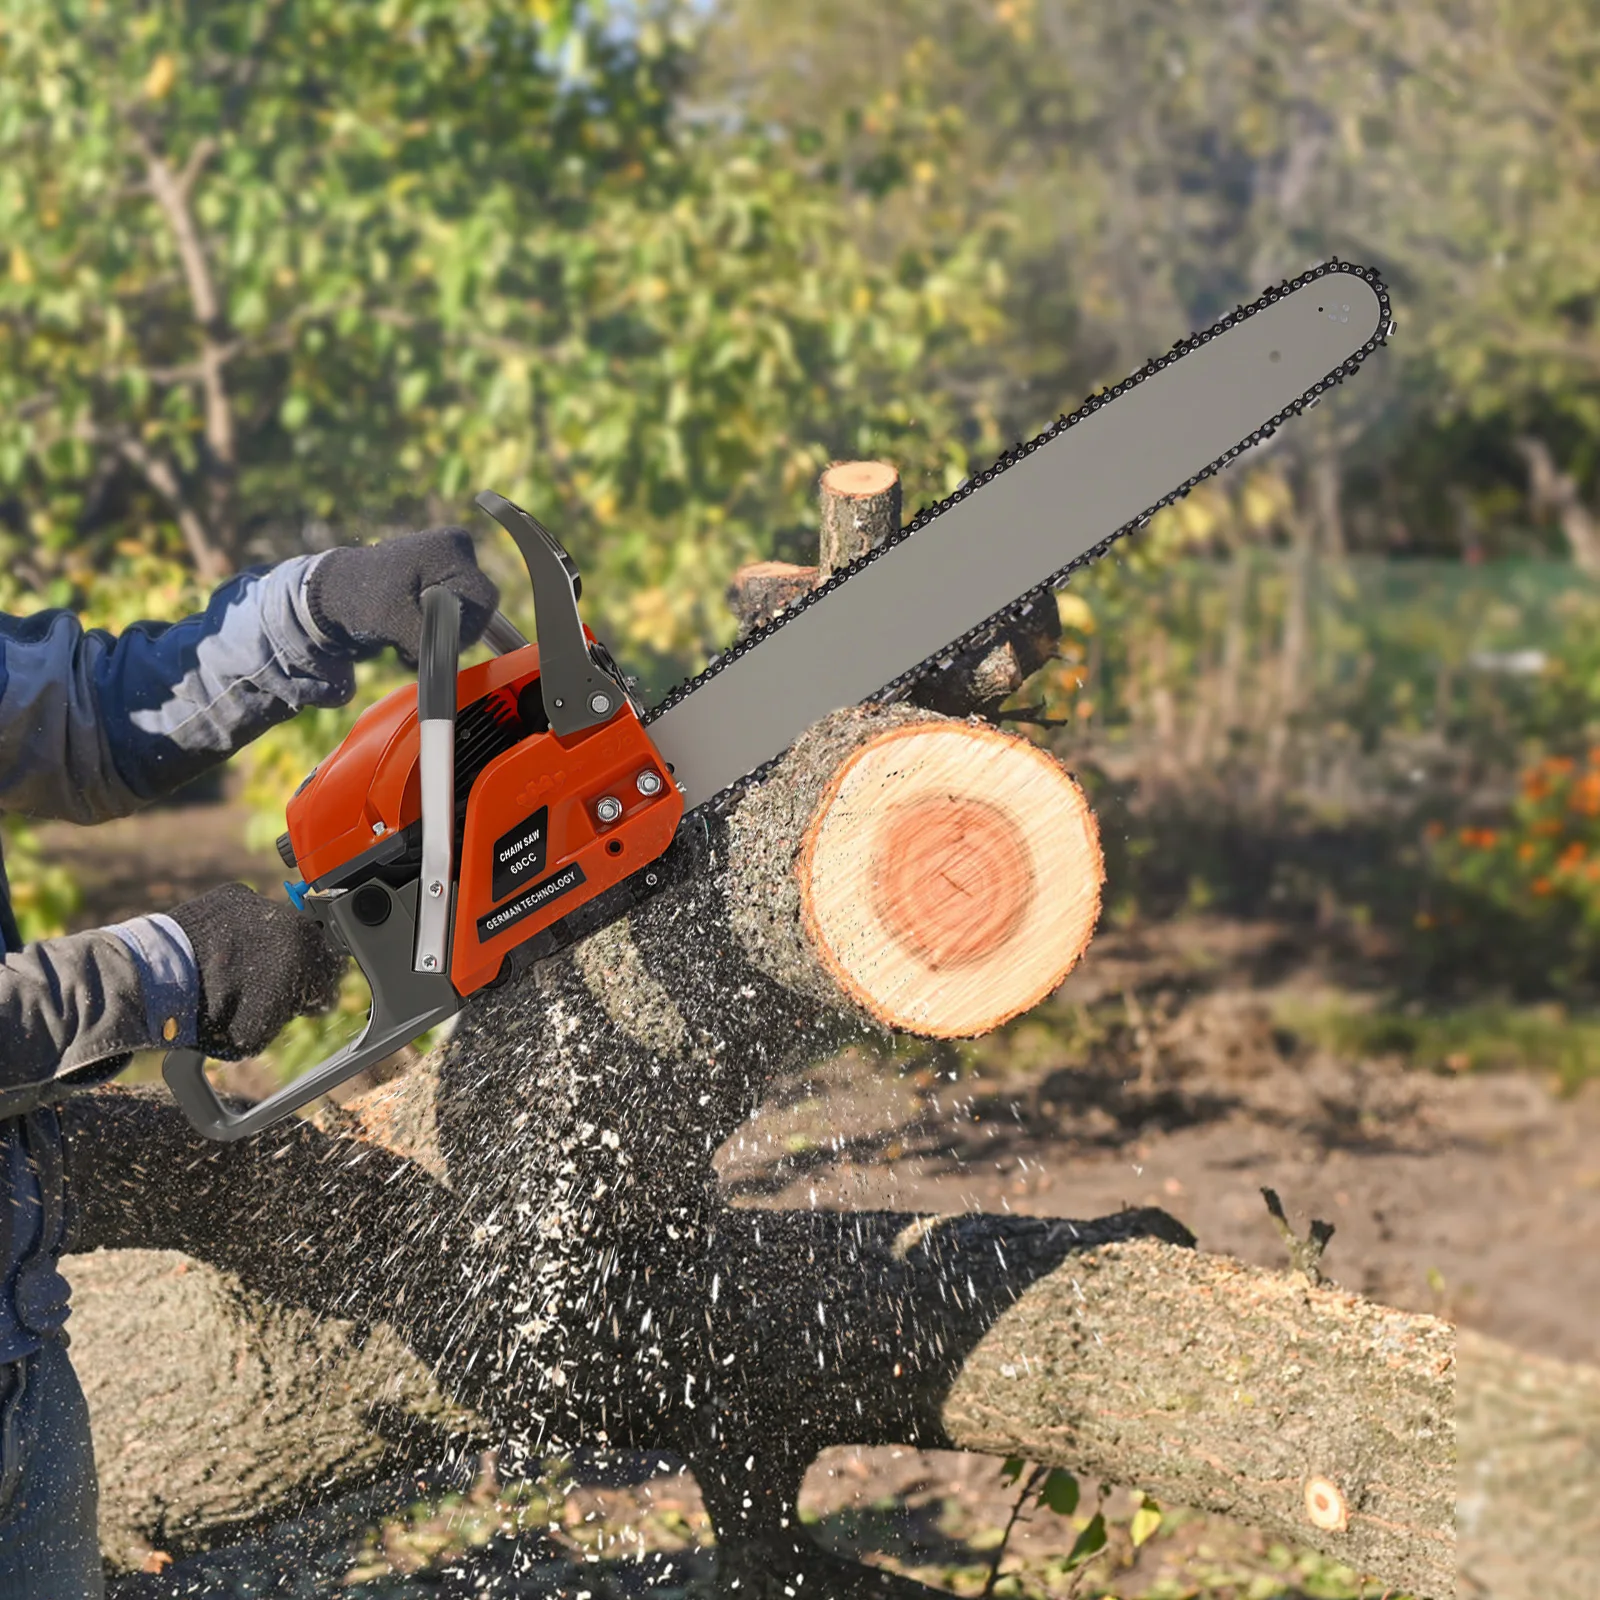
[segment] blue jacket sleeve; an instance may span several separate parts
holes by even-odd
[[[169,917],[158,913],[106,928],[40,941],[0,954],[0,1119],[22,1115],[65,1094],[105,1081],[126,1066],[134,1050],[195,1044],[197,984],[192,950],[180,927]]]
[[[304,578],[320,556],[306,556],[240,574],[217,589],[205,611],[174,624],[138,623],[115,638],[103,629],[85,630],[70,612],[55,609],[24,618],[0,616],[0,809],[87,823],[126,814],[190,781],[305,705],[343,705],[355,691],[352,666],[317,629],[304,602]],[[192,948],[177,922],[157,913],[117,925],[11,949],[0,925],[0,1118],[13,1116],[121,1071],[133,1050],[195,1044],[198,980]],[[0,862],[0,897],[10,898]]]
[[[177,789],[305,706],[344,705],[354,693],[353,664],[318,630],[305,603],[304,579],[321,556],[312,554],[243,572],[219,586],[204,611],[172,624],[141,621],[114,637],[104,629],[85,629],[71,612],[54,608],[23,618],[0,616],[0,809],[85,824],[127,814]]]

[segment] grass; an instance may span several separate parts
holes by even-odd
[[[1278,1006],[1278,1022],[1306,1040],[1347,1056],[1400,1057],[1408,1067],[1442,1073],[1526,1071],[1546,1080],[1559,1094],[1571,1094],[1600,1072],[1600,1015],[1570,1012],[1559,1004],[1520,1006],[1490,1003],[1435,1012],[1383,1003],[1368,1007],[1347,996],[1314,1004],[1288,1000]]]

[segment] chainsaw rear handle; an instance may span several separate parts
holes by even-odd
[[[226,1109],[206,1077],[204,1051],[174,1048],[164,1058],[163,1077],[192,1124],[208,1138],[230,1142],[264,1130],[458,1011],[461,1000],[449,978],[448,952],[454,896],[454,748],[460,632],[460,599],[443,586],[431,586],[423,595],[417,698],[421,816],[421,875],[397,891],[375,879],[359,889],[308,895],[318,909],[308,909],[355,958],[372,991],[372,1008],[361,1036],[287,1086],[241,1113]],[[550,727],[558,735],[571,735],[612,719],[627,700],[626,689],[591,652],[578,610],[581,581],[576,564],[554,537],[528,513],[497,494],[483,493],[476,502],[514,538],[530,574],[540,646],[540,689]],[[497,610],[483,634],[484,641],[496,655],[522,648],[529,641]],[[388,896],[389,909],[376,908],[373,895]],[[354,916],[357,893],[363,916]]]
[[[164,1056],[163,1076],[180,1107],[198,1131],[212,1140],[234,1141],[264,1130],[360,1071],[398,1050],[460,1009],[460,999],[447,976],[412,972],[418,881],[413,879],[397,890],[376,880],[362,887],[361,917],[356,915],[356,893],[339,891],[318,906],[317,919],[352,952],[361,951],[358,961],[373,997],[367,1025],[356,1039],[273,1095],[239,1113],[225,1107],[205,1075],[205,1052],[194,1049],[173,1049]],[[388,904],[380,923],[371,925],[374,909],[368,889],[387,896]]]

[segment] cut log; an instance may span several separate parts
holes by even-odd
[[[853,461],[832,463],[820,477],[821,544],[820,563],[825,578],[881,544],[901,527],[901,483],[897,468],[882,461]]]
[[[1036,1004],[1060,984],[1088,946],[1098,918],[1104,871],[1096,824],[1082,790],[1054,759],[1027,742],[979,724],[949,723],[900,727],[860,747],[837,769],[806,830],[796,869],[802,914],[809,939],[836,983],[865,1013],[895,1029],[936,1037],[971,1037],[987,1032]]]
[[[776,561],[764,561],[746,565],[737,571],[727,593],[728,604],[739,622],[741,635],[762,625],[814,588],[820,576],[819,569]]]

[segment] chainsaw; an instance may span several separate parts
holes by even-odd
[[[670,875],[662,865],[695,812],[725,804],[773,764],[803,730],[836,709],[892,699],[924,674],[1022,615],[1126,534],[1319,401],[1393,333],[1387,292],[1376,271],[1333,260],[1265,292],[1022,444],[745,638],[649,710],[580,614],[581,578],[572,557],[532,515],[493,492],[475,502],[514,539],[531,580],[537,643],[496,612],[483,636],[492,658],[460,668],[458,599],[442,586],[425,592],[417,680],[375,703],[293,794],[278,851],[299,880],[285,883],[293,904],[357,962],[371,989],[370,1015],[359,1037],[263,1101],[240,1112],[225,1108],[209,1083],[201,1050],[169,1050],[163,1076],[192,1124],[211,1139],[234,1140],[265,1129],[450,1017],[476,992],[506,981],[660,891]]]

